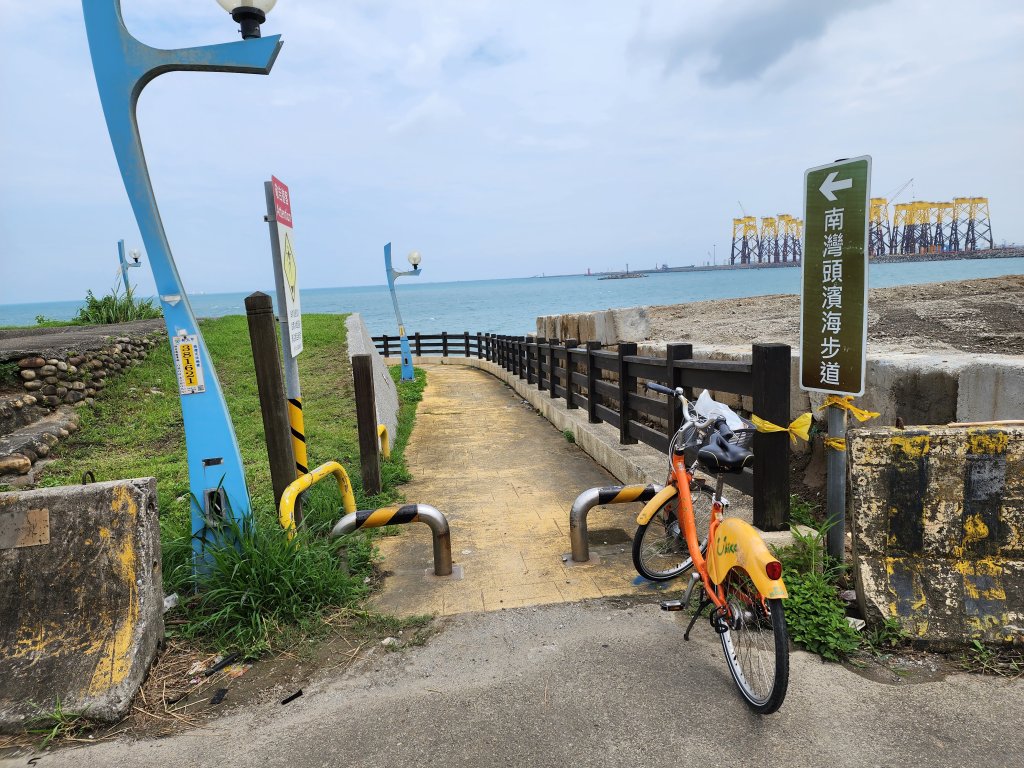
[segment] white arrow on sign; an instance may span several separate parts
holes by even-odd
[[[853,184],[853,179],[835,180],[838,173],[834,171],[829,174],[820,186],[819,191],[830,201],[836,201],[837,197],[834,193],[837,190],[843,190],[851,188]]]

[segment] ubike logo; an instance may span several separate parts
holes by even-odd
[[[716,549],[716,554],[720,556],[726,554],[736,554],[738,547],[736,543],[732,543],[728,541],[727,537],[722,537],[717,540]]]

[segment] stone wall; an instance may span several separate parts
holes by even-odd
[[[383,358],[376,349],[371,336],[359,313],[353,313],[347,318],[346,323],[349,357],[360,354],[367,354],[371,355],[378,423],[386,426],[391,444],[396,440],[399,403],[396,385]]]
[[[39,404],[52,408],[62,404],[91,404],[95,395],[105,387],[109,378],[142,361],[165,333],[160,330],[139,335],[113,337],[93,349],[67,351],[53,356],[29,355],[16,360],[19,370],[18,376],[24,388]]]

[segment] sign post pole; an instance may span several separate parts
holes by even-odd
[[[277,296],[277,308],[280,326],[289,422],[291,429],[296,478],[308,473],[308,462],[297,357],[303,348],[300,299],[297,281],[297,266],[294,245],[293,221],[288,187],[274,176],[264,184],[267,206],[267,219],[269,226]],[[296,504],[295,521],[301,522],[301,504]]]
[[[868,230],[871,158],[863,156],[809,169],[805,173],[804,237],[802,267],[801,311],[801,389],[833,395],[861,395],[864,391],[866,364],[868,274]],[[845,540],[846,452],[838,448],[846,433],[846,414],[844,409],[831,404],[827,410],[829,432],[827,497],[828,555],[840,563],[844,560]]]

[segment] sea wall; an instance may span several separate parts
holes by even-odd
[[[399,404],[397,390],[384,359],[376,349],[369,331],[359,313],[351,313],[346,320],[346,325],[349,357],[360,354],[367,354],[371,356],[378,424],[383,424],[387,429],[391,442],[396,438],[397,430]]]
[[[881,413],[874,424],[894,424],[898,416],[907,425],[1024,418],[1024,358],[1016,355],[979,354],[950,351],[934,352],[872,353],[869,346],[865,394],[857,400],[859,406]],[[638,354],[663,357],[667,340],[649,340],[650,325],[647,307],[639,307],[595,312],[546,316],[537,318],[537,335],[545,338],[595,340],[605,345],[614,345],[621,341],[638,342]],[[797,414],[814,409],[817,418],[824,418],[816,409],[823,402],[824,396],[799,390],[799,350],[794,348],[790,413]],[[751,352],[749,346],[694,344],[694,358],[749,361]]]

